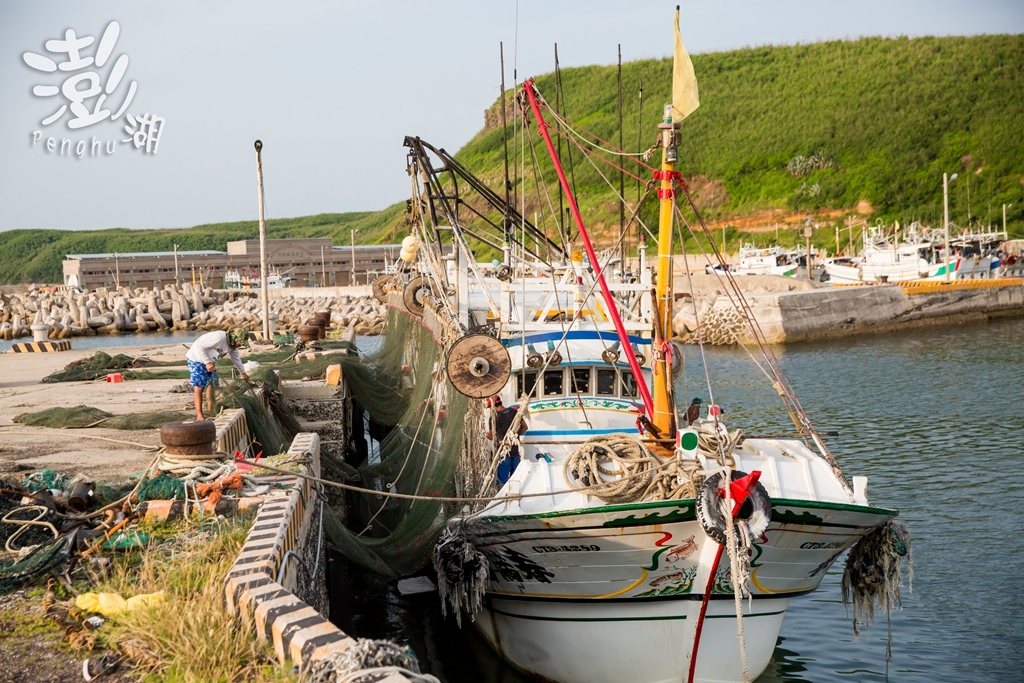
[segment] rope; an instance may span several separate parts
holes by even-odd
[[[100,436],[81,434],[76,434],[75,438],[83,438],[101,440],[109,442],[130,445],[145,450],[155,451],[160,450],[161,446],[153,446],[125,440],[114,439]],[[34,437],[45,436],[48,432],[30,432],[8,431],[5,430],[0,433],[5,435],[28,436]]]
[[[439,679],[431,675],[421,673],[414,654],[410,649],[385,640],[358,639],[344,650],[332,652],[320,659],[316,660],[300,678],[301,683],[371,683],[382,679],[383,674],[398,673],[413,683],[440,683]]]
[[[438,589],[443,616],[447,617],[449,605],[457,621],[457,625],[461,628],[461,615],[464,610],[472,619],[482,606],[489,572],[488,560],[465,536],[463,524],[446,528],[437,542],[433,552],[433,563],[438,579]]]
[[[591,489],[591,493],[605,502],[612,504],[633,502],[649,489],[654,480],[654,473],[660,463],[638,439],[628,434],[608,434],[593,437],[572,452],[566,460],[563,469],[565,481],[572,488],[578,480]]]
[[[12,546],[12,542],[26,531],[31,526],[42,526],[48,528],[53,535],[55,540],[59,537],[59,532],[50,522],[41,520],[50,512],[48,507],[41,505],[27,505],[12,510],[3,517],[0,522],[20,526],[17,530],[9,536],[5,544],[5,549],[11,553],[28,552],[35,548],[35,545],[29,546],[16,550]],[[22,511],[37,512],[37,516],[31,519],[11,519],[11,516]]]

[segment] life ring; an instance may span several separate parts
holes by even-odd
[[[702,528],[708,536],[721,545],[725,545],[727,536],[726,521],[721,505],[722,495],[719,491],[724,474],[720,472],[707,478],[697,495],[696,504],[696,517]],[[771,518],[771,503],[769,495],[763,485],[757,482],[736,516],[736,521],[745,523],[752,539],[760,537],[767,528]],[[731,480],[735,481],[747,475],[743,472],[734,469],[731,473]]]

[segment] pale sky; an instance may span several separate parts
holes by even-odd
[[[556,42],[561,67],[615,63],[619,44],[624,62],[671,55],[674,1],[620,0],[182,0],[155,2],[101,0],[2,0],[0,18],[0,230],[23,228],[89,229],[185,227],[258,218],[254,141],[262,138],[267,219],[380,209],[409,197],[402,137],[413,134],[454,153],[483,127],[483,113],[500,95],[500,44],[504,45],[506,87],[533,75],[551,72]],[[1024,33],[1024,0],[683,0],[682,36],[691,54],[765,45],[784,45],[860,37]],[[77,51],[59,48],[73,30]]]

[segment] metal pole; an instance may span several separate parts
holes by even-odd
[[[120,290],[119,274],[119,270],[118,253],[116,252],[114,253],[115,265],[115,288]]]
[[[176,243],[174,246],[174,253],[175,275],[175,285],[177,288],[180,284],[179,272],[178,261],[178,253],[177,255],[178,246]]]
[[[351,247],[351,264],[350,286],[356,284],[355,277],[356,279],[356,266],[355,262],[354,239],[354,233],[358,230],[354,229],[350,229]]]
[[[271,340],[269,325],[269,298],[267,278],[266,231],[264,211],[264,197],[261,152],[263,144],[258,138],[254,144],[256,152],[258,188],[258,206],[259,224],[260,258],[261,301],[262,309],[262,327],[263,337],[266,342]]]
[[[949,231],[948,185],[949,179],[947,173],[943,172],[943,192],[944,214],[944,248],[945,270],[944,281],[950,282],[950,256]],[[952,177],[956,179],[956,173]]]
[[[322,286],[325,287],[327,286],[326,279],[325,254],[324,256],[324,247],[322,244],[321,249],[322,273]]]

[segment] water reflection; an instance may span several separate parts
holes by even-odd
[[[1019,576],[1024,544],[1019,522],[1024,492],[1017,470],[1024,452],[1024,319],[791,346],[774,350],[802,405],[819,429],[840,431],[826,440],[848,475],[867,475],[872,503],[899,508],[912,533],[915,567],[912,593],[905,583],[902,611],[892,615],[892,661],[886,666],[887,626],[884,616],[855,639],[850,618],[839,601],[843,557],[825,575],[818,592],[791,602],[772,664],[758,682],[772,683],[887,680],[900,683],[931,683],[935,681],[1019,681],[1024,667],[1021,648],[1024,583]],[[449,683],[485,681],[524,683],[528,680],[502,664],[470,627],[460,632],[452,619],[442,620],[436,599],[393,597],[369,607],[360,622],[378,636],[412,644],[425,668]],[[686,349],[686,370],[676,386],[686,404],[695,395],[724,405],[728,424],[751,433],[792,431],[792,425],[770,383],[751,375],[749,357],[739,349],[708,349],[706,373],[715,379],[709,393],[699,352]]]

